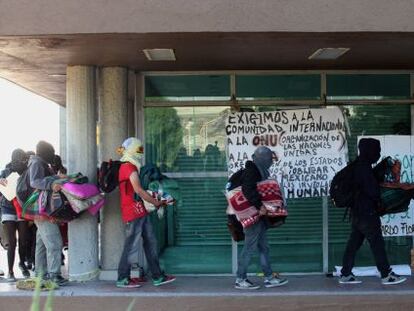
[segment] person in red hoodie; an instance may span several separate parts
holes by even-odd
[[[152,204],[157,208],[161,207],[164,203],[149,195],[141,186],[139,178],[140,161],[143,155],[143,147],[141,141],[133,136],[124,141],[118,152],[122,155],[121,160],[122,163],[119,170],[119,181],[121,213],[122,219],[126,227],[126,236],[123,250],[118,267],[118,278],[116,284],[117,287],[126,288],[141,287],[137,280],[131,277],[131,265],[128,259],[130,253],[136,251],[133,249],[136,238],[141,236],[143,240],[143,247],[154,286],[159,286],[175,281],[175,277],[164,274],[160,267],[159,262],[156,237],[155,237],[149,215],[144,206],[143,201],[144,200]],[[139,196],[138,200],[136,195]]]

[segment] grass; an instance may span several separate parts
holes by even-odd
[[[30,311],[40,311],[41,306],[40,305],[40,296],[42,284],[41,279],[42,278],[38,277],[34,279],[36,284],[31,306]],[[52,305],[53,299],[54,289],[50,290],[46,301],[43,310],[46,311],[52,311],[53,309]]]
[[[42,285],[41,278],[38,277],[34,279],[35,283],[35,288],[30,309],[30,311],[41,311],[40,295],[42,287]],[[43,311],[53,311],[53,304],[54,290],[57,288],[51,289],[50,288],[49,293],[43,308]],[[126,310],[127,311],[132,311],[136,301],[136,299],[133,299],[128,306]]]

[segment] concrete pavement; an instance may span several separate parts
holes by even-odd
[[[253,291],[241,291],[233,288],[234,277],[209,277],[205,276],[195,277],[178,277],[176,282],[160,287],[154,287],[150,282],[137,289],[124,289],[116,288],[114,282],[106,281],[100,281],[84,283],[72,283],[55,291],[54,310],[126,310],[131,301],[135,301],[133,310],[180,310],[207,310],[211,311],[232,310],[362,310],[366,311],[373,310],[414,310],[414,279],[410,277],[407,282],[399,285],[385,286],[380,284],[380,279],[375,277],[365,277],[362,284],[350,285],[339,285],[336,278],[329,278],[325,276],[289,276],[289,283],[285,286],[268,289],[264,288]],[[17,290],[14,285],[0,280],[0,310],[10,310],[10,304],[14,305],[12,310],[29,310],[32,292]],[[251,277],[252,281],[261,282],[261,278]],[[46,299],[47,293],[42,293],[42,299]]]

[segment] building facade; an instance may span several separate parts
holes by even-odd
[[[347,116],[350,130],[348,134],[349,158],[355,158],[357,135],[410,135],[412,127],[414,44],[413,1],[336,1],[323,0],[259,1],[128,1],[119,3],[100,0],[88,2],[43,0],[31,3],[0,3],[0,75],[62,105],[62,134],[67,138],[63,150],[69,171],[81,171],[94,181],[96,168],[100,161],[116,157],[116,149],[127,136],[137,136],[145,141],[146,161],[157,163],[166,175],[175,180],[181,198],[162,221],[156,221],[162,262],[171,273],[225,274],[234,272],[238,246],[232,242],[226,228],[225,201],[222,190],[227,179],[225,125],[225,114],[238,107],[259,111],[339,106]],[[342,211],[331,208],[329,197],[289,199],[290,215],[286,224],[270,232],[274,269],[283,272],[327,272],[340,262],[348,232],[348,224],[342,222]],[[86,215],[69,224],[69,274],[73,280],[85,280],[99,276],[103,279],[114,278],[122,246],[123,233],[117,192],[108,195],[100,220]],[[386,238],[391,263],[408,263],[412,236]],[[373,264],[369,251],[365,248],[358,259],[360,265]],[[157,61],[158,57],[171,59]],[[259,269],[252,266],[252,273]]]

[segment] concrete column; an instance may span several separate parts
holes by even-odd
[[[67,150],[66,145],[67,141],[66,128],[67,127],[66,122],[66,108],[61,106],[59,108],[59,129],[60,133],[59,142],[59,154],[62,160],[63,166],[67,167],[66,163],[67,157]]]
[[[98,147],[99,161],[114,159],[119,159],[120,156],[116,153],[116,149],[120,146],[128,134],[128,93],[127,89],[128,79],[128,73],[127,69],[119,67],[108,67],[100,69],[99,78],[99,111],[98,134]],[[123,246],[124,240],[124,226],[121,220],[119,201],[119,190],[118,189],[106,195],[106,199],[105,206],[101,213],[101,261],[102,271],[100,277],[102,279],[112,279],[116,278],[116,272]]]
[[[128,70],[128,110],[127,114],[128,122],[128,137],[133,137],[136,135],[135,122],[135,106],[136,98],[135,100],[136,94],[136,75],[134,71],[132,70]]]
[[[91,182],[96,182],[96,168],[97,164],[96,143],[96,101],[95,68],[88,66],[71,66],[67,68],[67,96],[66,109],[67,131],[67,154],[66,161],[69,173],[80,172],[88,177]],[[99,273],[98,264],[98,234],[97,217],[93,217],[88,213],[84,213],[81,217],[69,223],[69,277],[71,280],[82,281],[93,279],[97,277]]]
[[[136,73],[136,79],[135,106],[135,129],[137,137],[145,144],[145,138],[144,140],[145,135],[144,130],[144,105],[145,97],[144,99],[145,93],[145,82],[144,84],[145,79],[141,73]]]

